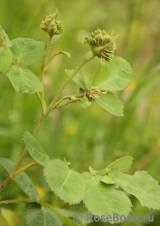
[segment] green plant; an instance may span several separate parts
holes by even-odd
[[[57,20],[57,12],[49,16],[41,23],[41,28],[48,33],[48,44],[30,39],[22,38],[18,38],[10,41],[4,30],[0,26],[0,73],[8,77],[16,91],[24,93],[37,94],[42,110],[42,115],[35,128],[32,134],[28,131],[24,133],[24,138],[25,148],[21,153],[19,160],[15,164],[8,159],[1,158],[0,163],[7,171],[9,175],[0,188],[2,191],[13,179],[17,183],[27,196],[28,200],[6,200],[0,201],[0,204],[13,203],[26,203],[24,214],[28,225],[77,225],[81,224],[73,221],[61,210],[51,206],[42,200],[33,184],[24,171],[33,166],[39,164],[44,168],[44,178],[53,192],[62,200],[70,205],[79,203],[83,201],[88,210],[95,215],[112,215],[116,213],[127,216],[131,210],[131,201],[121,189],[128,193],[133,195],[138,198],[142,205],[154,209],[160,209],[160,187],[156,181],[144,171],[137,171],[133,176],[124,174],[130,167],[132,162],[132,156],[127,156],[120,158],[105,168],[98,171],[89,166],[89,171],[81,174],[73,170],[69,167],[70,163],[57,159],[51,160],[35,137],[49,114],[55,109],[73,103],[79,103],[81,107],[87,108],[95,103],[110,113],[117,116],[123,116],[123,106],[120,100],[113,92],[122,90],[128,86],[131,80],[132,72],[131,66],[123,59],[114,55],[115,45],[115,38],[114,34],[108,35],[105,31],[98,29],[85,38],[85,43],[89,44],[91,49],[84,57],[75,70],[65,70],[67,77],[66,81],[62,84],[49,105],[45,97],[45,91],[42,83],[44,75],[46,71],[55,57],[60,54],[71,55],[64,51],[60,51],[53,54],[50,53],[51,47],[60,37],[64,29],[61,21]],[[82,74],[79,72],[83,65],[92,60],[96,56],[100,58],[101,68],[94,78],[87,73]],[[63,91],[72,79],[78,85],[80,90],[79,94],[73,95],[62,96]],[[41,75],[38,77],[27,67],[39,61],[41,61]],[[34,162],[21,166],[27,152],[27,150],[34,160]],[[109,223],[115,223],[112,219]]]

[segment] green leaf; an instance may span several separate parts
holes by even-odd
[[[91,76],[86,73],[84,75],[83,73],[83,78],[86,89],[86,90],[90,90],[92,87],[93,80]]]
[[[2,225],[3,226],[10,226],[5,218],[1,215],[0,216],[0,221]],[[2,210],[1,209],[1,211],[2,211]]]
[[[53,210],[60,219],[62,221],[63,225],[68,226],[78,226],[80,225],[69,218],[69,217],[73,217],[76,213],[65,209],[58,208],[54,208]]]
[[[3,37],[3,46],[12,47],[12,44],[8,37],[8,36],[4,30],[3,29],[1,25],[0,26],[0,33]]]
[[[16,211],[11,210],[7,208],[2,208],[1,206],[0,211],[0,225],[3,226],[17,226],[18,214],[17,215]],[[1,218],[2,217],[4,218]]]
[[[52,191],[63,200],[68,203],[71,204],[79,203],[82,199],[84,195],[85,185],[84,186],[84,181],[82,175],[70,169],[66,163],[60,160],[51,160],[47,162],[47,164],[44,169],[44,174],[47,182]]]
[[[62,221],[63,225],[68,226],[79,226],[79,224],[78,224],[69,218],[61,215],[59,215],[60,220]]]
[[[15,181],[18,185],[28,197],[32,200],[39,201],[40,199],[39,195],[35,187],[28,176],[24,172],[20,174],[15,178],[14,179]],[[12,172],[15,166],[15,163],[14,163],[8,159],[2,158],[0,158],[0,163],[7,172],[10,173]]]
[[[85,85],[83,76],[81,74],[77,73],[73,78],[73,81],[80,87],[84,90],[86,90],[86,86]],[[74,70],[71,70],[65,69],[66,74],[69,76],[71,76],[71,74],[72,74]]]
[[[61,221],[60,220],[53,211],[52,212],[49,208],[43,207],[37,204],[27,204],[25,209],[24,212],[26,220],[27,225],[30,226],[63,226]]]
[[[107,175],[103,177],[102,176],[101,182],[103,182],[107,184],[115,184],[116,182],[116,181],[112,179],[108,176]]]
[[[132,69],[128,62],[123,59],[119,57],[115,57],[110,61],[108,62],[103,66],[95,77],[93,84],[94,86],[99,88],[101,90],[114,91],[118,91],[122,90],[128,86],[131,80],[132,74]]]
[[[7,73],[7,75],[12,84],[16,91],[24,93],[28,93],[32,94],[37,92],[41,92],[43,91],[43,87],[41,82],[39,80],[35,75],[33,72],[26,68],[18,67],[14,65],[12,65]]]
[[[58,40],[59,42],[59,40],[61,37],[61,35],[54,35],[52,39],[52,44],[55,44]]]
[[[40,165],[45,166],[48,160],[49,160],[49,156],[46,154],[44,150],[40,144],[33,136],[30,132],[26,131],[24,134],[24,141],[28,151],[34,160],[40,164]]]
[[[114,169],[119,169],[119,170],[124,172],[130,169],[132,162],[133,158],[130,156],[125,156],[117,159],[111,164],[106,167],[108,171]]]
[[[25,66],[31,65],[34,64],[42,59],[45,54],[46,48],[46,44],[43,42],[39,42],[32,39],[24,38],[17,38],[13,40],[12,41],[12,51],[14,55],[14,58],[17,59],[18,63],[18,65]]]
[[[101,94],[101,96],[94,101],[101,107],[110,113],[116,116],[123,116],[123,106],[121,102],[113,93],[108,92],[105,94]]]
[[[0,73],[5,73],[9,68],[13,60],[13,56],[11,51],[8,47],[4,46],[5,47],[0,47]]]
[[[83,200],[88,210],[92,212],[92,214],[101,216],[103,215],[107,216],[108,215],[112,215],[116,213],[120,215],[123,215],[128,216],[128,215],[131,210],[131,203],[128,197],[122,192],[114,189],[116,187],[113,185],[108,185],[100,181],[102,177],[100,176],[93,176],[89,173],[85,172],[83,174],[85,181],[86,187],[84,200]],[[110,222],[113,223],[115,222]]]
[[[71,54],[65,51],[59,51],[58,54],[62,54],[67,56],[69,59],[71,55],[69,55]]]
[[[89,101],[88,100],[86,97],[83,97],[79,103],[82,108],[86,108],[91,106],[93,104]]]
[[[160,187],[157,181],[152,178],[147,172],[143,171],[138,171],[133,175],[126,175],[121,172],[120,171],[115,169],[109,172],[109,176],[117,182],[119,186],[121,186],[124,190],[130,194],[134,195],[137,199],[141,202],[142,206],[145,206],[149,208],[156,209],[160,209]]]

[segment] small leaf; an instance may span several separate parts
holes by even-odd
[[[39,80],[35,75],[33,72],[26,68],[18,67],[14,65],[12,65],[7,73],[7,75],[12,84],[16,91],[24,93],[28,93],[32,94],[38,92],[42,92],[43,88],[42,84]]]
[[[87,90],[90,90],[92,87],[93,80],[91,76],[85,73],[84,75],[83,73],[83,78],[85,86]]]
[[[55,44],[58,40],[59,42],[59,40],[61,37],[61,35],[54,35],[52,39],[52,44]]]
[[[27,174],[23,172],[24,173],[19,174],[16,178],[14,178],[15,181],[18,185],[29,198],[33,200],[38,201],[40,200],[40,197],[35,187],[28,176],[27,175]],[[12,161],[8,160],[10,159],[0,158],[0,163],[7,172],[10,173],[12,172],[15,166],[15,165]]]
[[[34,160],[40,164],[40,165],[45,166],[48,160],[49,160],[49,156],[47,155],[42,147],[38,141],[34,138],[32,134],[27,131],[24,134],[24,141],[28,151]]]
[[[93,84],[94,86],[99,88],[101,90],[114,91],[118,91],[122,90],[128,86],[131,80],[132,74],[132,69],[128,62],[123,59],[119,57],[115,57],[110,61],[108,62],[103,66],[95,77]]]
[[[77,73],[73,78],[73,80],[78,86],[84,90],[86,90],[86,86],[85,85],[83,76],[81,74]],[[65,69],[66,74],[70,76],[72,75],[70,74],[72,74],[74,70],[71,70]]]
[[[93,176],[86,172],[83,174],[86,186],[85,195],[84,200],[83,200],[88,210],[92,212],[92,214],[100,216],[104,215],[105,216],[109,215],[113,216],[113,214],[118,213],[116,214],[123,215],[128,216],[128,215],[131,210],[131,203],[128,197],[122,192],[114,189],[116,187],[113,185],[108,185],[99,181],[103,178],[100,176]],[[113,223],[115,222],[111,222],[109,223]]]
[[[4,46],[5,47],[0,47],[0,73],[5,73],[9,68],[13,60],[13,56],[11,51],[8,47]]]
[[[118,170],[114,169],[116,170],[112,170],[109,172],[109,176],[116,181],[118,185],[122,187],[126,192],[135,196],[141,202],[142,206],[145,206],[149,208],[156,209],[160,209],[160,186],[157,181],[152,178],[147,172],[143,171],[138,171],[133,175],[132,176],[123,174],[123,173]]]
[[[109,170],[114,169],[119,169],[119,170],[124,172],[128,170],[129,169],[130,169],[132,162],[133,158],[130,156],[125,156],[117,159],[111,164],[106,167],[108,171]]]
[[[67,56],[69,59],[70,57],[70,53],[69,53],[65,51],[61,51],[57,53],[59,54],[63,54]]]
[[[84,195],[84,189],[85,189],[84,185],[84,181],[82,175],[70,169],[69,168],[67,164],[60,160],[51,160],[47,162],[47,164],[44,169],[44,174],[47,182],[52,191],[63,200],[68,203],[71,204],[79,203],[82,199]]]
[[[13,40],[12,41],[12,51],[14,55],[14,58],[18,60],[18,64],[22,66],[26,66],[34,64],[42,59],[45,54],[46,48],[46,44],[43,42],[39,42],[32,39],[24,38],[17,38]]]
[[[108,170],[105,168],[106,169],[102,169],[96,172],[96,176],[97,175],[103,176],[107,174]]]
[[[110,177],[106,175],[107,176],[102,177],[101,182],[103,182],[107,184],[115,184],[117,182],[111,178]]]
[[[90,166],[89,169],[89,171],[92,176],[96,175],[97,171],[95,170]]]
[[[40,206],[41,205],[35,204],[27,204],[25,209],[24,212],[26,220],[27,225],[30,226],[63,226],[62,223],[55,213],[48,208]]]
[[[0,34],[3,35],[3,46],[12,47],[12,44],[8,37],[8,36],[4,30],[3,29],[1,25],[0,26]]]
[[[101,107],[110,113],[117,116],[123,116],[123,106],[121,102],[113,93],[108,92],[105,94],[101,94],[101,96],[94,101]]]
[[[89,101],[88,100],[86,97],[83,97],[79,103],[82,108],[86,108],[90,107],[92,103]]]

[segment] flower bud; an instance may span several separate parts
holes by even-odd
[[[116,48],[116,46],[114,40],[114,34],[108,35],[104,30],[98,29],[96,31],[90,34],[90,36],[86,36],[85,39],[85,43],[88,43],[90,46],[95,56],[100,57],[98,58],[103,58],[107,61],[110,61],[114,56],[114,52]]]
[[[46,15],[46,19],[41,22],[40,26],[42,29],[42,30],[46,31],[52,38],[54,35],[58,35],[62,33],[63,33],[64,29],[63,22],[59,20],[57,20],[58,12],[56,12],[56,13],[48,15],[47,17]]]

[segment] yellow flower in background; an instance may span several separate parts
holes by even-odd
[[[45,192],[43,188],[41,186],[37,185],[36,184],[36,188],[41,198],[44,198],[45,194]]]
[[[74,136],[76,133],[76,127],[73,125],[67,125],[64,127],[64,131],[65,135],[70,136]]]
[[[158,139],[157,140],[157,145],[160,149],[160,138]]]
[[[132,81],[128,87],[127,86],[127,90],[131,90],[132,91],[133,89],[134,91],[137,85],[135,81]]]
[[[138,32],[140,25],[140,21],[138,20],[133,20],[131,23],[129,37],[128,43],[130,44],[134,43],[135,39],[136,40]]]

